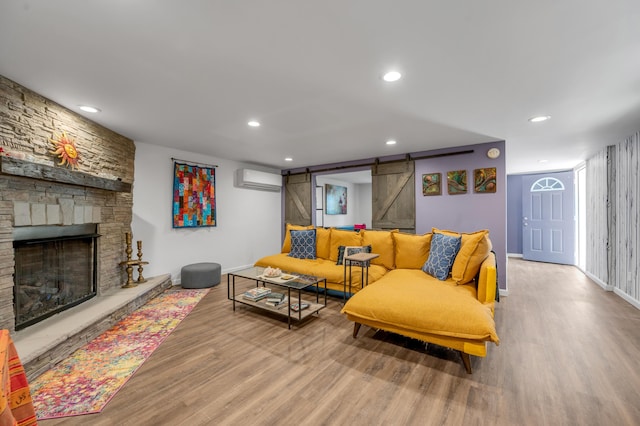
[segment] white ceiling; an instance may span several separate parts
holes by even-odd
[[[502,0],[466,1],[278,0],[262,1],[60,0],[0,1],[0,74],[15,81],[134,140],[283,169],[486,142],[506,140],[507,173],[571,168],[606,145],[617,143],[640,129],[640,0],[541,0],[533,2]],[[384,83],[379,76],[391,67],[402,71],[404,78],[395,84]],[[78,111],[79,104],[92,104],[103,111],[93,115]],[[527,118],[542,114],[553,116],[549,122],[530,124]],[[250,129],[246,121],[256,118],[263,126]],[[383,143],[391,137],[398,143],[391,147]]]

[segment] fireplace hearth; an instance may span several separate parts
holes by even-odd
[[[15,258],[14,291],[15,326],[17,331],[90,299],[96,295],[97,263],[96,241],[99,236],[96,224],[84,224],[65,226],[33,226],[14,229],[14,254]]]

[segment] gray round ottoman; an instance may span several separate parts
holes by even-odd
[[[205,288],[211,287],[219,284],[221,279],[221,265],[217,263],[202,262],[202,263],[191,264],[181,268],[181,286],[188,289]]]

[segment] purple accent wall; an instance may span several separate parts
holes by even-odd
[[[516,254],[523,254],[522,231],[522,219],[523,215],[522,204],[522,187],[523,175],[509,175],[507,178],[507,253]]]
[[[497,260],[499,283],[500,289],[507,289],[506,274],[506,192],[505,141],[496,142],[431,151],[424,154],[433,155],[469,150],[474,152],[463,154],[415,160],[416,208],[416,234],[431,232],[432,228],[446,229],[462,232],[471,232],[488,228]],[[497,187],[495,193],[474,193],[473,182],[474,169],[496,167],[497,171]],[[467,170],[468,190],[466,194],[449,195],[446,186],[447,171]],[[422,174],[442,173],[442,196],[423,196],[422,191]],[[489,159],[486,154],[489,149],[496,147],[502,152],[496,160]]]
[[[507,224],[506,205],[506,192],[505,141],[488,143],[412,153],[411,156],[415,161],[416,221],[416,233],[420,234],[430,232],[433,227],[461,232],[471,232],[482,229],[488,229],[497,258],[499,285],[500,289],[507,290],[506,271],[506,244]],[[495,193],[476,194],[473,190],[473,174],[475,168],[497,167],[497,189]],[[314,174],[324,169],[335,167],[331,172],[344,171],[352,171],[372,163],[374,159],[370,158],[361,160],[321,165],[306,168],[290,169],[291,174],[308,171]],[[466,170],[468,178],[468,193],[460,195],[448,195],[446,181],[447,171]],[[436,196],[422,196],[422,174],[441,172],[443,178],[442,195]],[[496,147],[502,152],[496,160],[489,159],[486,154],[489,149]],[[380,162],[406,158],[405,154],[379,158]],[[468,153],[431,158],[415,159],[422,157],[461,152],[462,151],[472,151]],[[288,172],[284,169],[283,174]]]

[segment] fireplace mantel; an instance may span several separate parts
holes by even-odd
[[[32,162],[9,157],[0,157],[1,161],[0,171],[4,174],[26,177],[42,180],[95,188],[118,192],[131,192],[132,184],[117,180],[104,178],[81,172]]]

